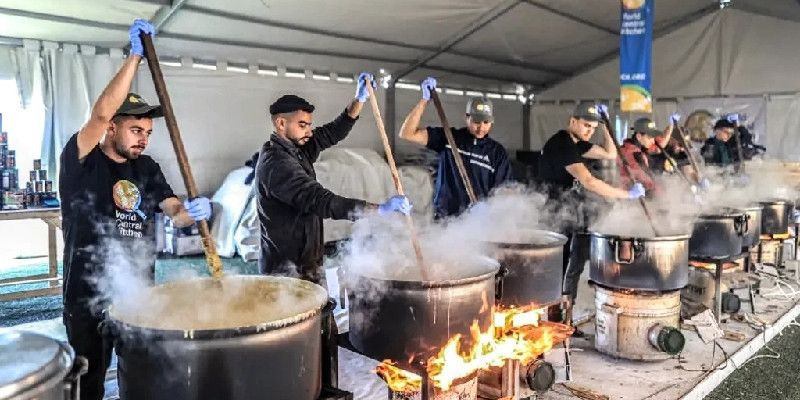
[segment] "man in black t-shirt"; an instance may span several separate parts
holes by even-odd
[[[563,265],[563,284],[562,291],[571,306],[577,295],[578,284],[587,256],[588,243],[576,243],[577,234],[586,229],[586,223],[580,212],[584,200],[580,187],[608,199],[634,199],[645,195],[645,188],[637,182],[628,190],[614,187],[593,176],[584,163],[585,159],[604,159],[615,160],[618,156],[615,144],[604,124],[601,123],[601,113],[608,114],[605,105],[583,104],[577,105],[566,130],[560,130],[545,143],[539,162],[538,178],[547,188],[550,207],[556,209],[557,215],[572,215],[577,218],[564,231],[569,240],[565,246]],[[602,126],[604,138],[603,147],[588,142],[598,125]],[[580,337],[583,333],[576,329],[576,335]]]
[[[139,95],[128,92],[143,55],[140,33],[154,35],[154,27],[145,20],[136,20],[130,30],[131,52],[119,71],[98,98],[85,125],[69,139],[60,156],[59,192],[60,196],[64,245],[64,313],[63,318],[69,342],[76,354],[88,358],[89,370],[81,379],[81,400],[99,400],[103,399],[105,375],[111,358],[112,346],[98,330],[102,319],[102,311],[113,294],[107,291],[108,282],[119,278],[116,273],[153,279],[155,258],[155,213],[161,211],[172,218],[177,226],[187,226],[210,216],[210,204],[207,198],[197,198],[182,204],[174,195],[158,164],[148,156],[142,154],[148,144],[154,118],[163,116],[161,106],[149,106]]]
[[[488,136],[492,128],[494,120],[493,105],[490,100],[476,96],[467,103],[465,118],[466,127],[458,129],[451,128],[453,137],[475,193],[479,199],[488,196],[492,189],[499,186],[513,178],[510,160],[504,147],[499,143]],[[434,196],[434,214],[437,219],[461,213],[468,207],[470,201],[448,144],[442,127],[419,127],[421,117],[430,98],[431,91],[436,89],[436,79],[427,77],[421,84],[422,98],[407,116],[400,130],[400,138],[425,146],[438,153],[438,163]]]

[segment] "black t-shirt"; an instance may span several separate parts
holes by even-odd
[[[160,211],[158,203],[170,197],[175,197],[158,164],[148,156],[143,155],[136,159],[118,163],[106,156],[97,144],[82,161],[78,159],[77,133],[70,138],[62,152],[60,158],[61,166],[59,178],[64,246],[64,304],[68,307],[88,307],[103,304],[98,295],[109,280],[103,275],[112,267],[112,271],[122,271],[140,276],[153,277],[155,258],[155,213]]]
[[[591,149],[593,144],[587,141],[580,140],[575,142],[567,131],[561,129],[545,143],[539,161],[539,166],[538,177],[540,182],[546,184],[555,192],[568,190],[573,187],[575,179],[565,168],[569,165],[584,162],[583,155]]]

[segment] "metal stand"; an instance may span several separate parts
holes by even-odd
[[[749,272],[749,252],[744,252],[739,254],[723,258],[693,258],[691,261],[714,264],[715,266],[714,276],[715,296],[714,307],[713,311],[716,321],[719,322],[721,317],[721,301],[722,297],[721,286],[724,264],[738,260],[744,257],[745,259],[745,270]],[[751,309],[754,313],[754,296],[752,288],[752,283],[748,282],[748,289],[751,307]]]

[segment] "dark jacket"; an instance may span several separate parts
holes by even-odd
[[[706,163],[712,165],[727,166],[738,162],[738,150],[736,146],[736,139],[732,137],[728,142],[723,142],[715,137],[711,137],[705,141],[700,151]]]
[[[321,151],[334,145],[345,138],[356,122],[345,112],[329,123],[314,129],[312,138],[304,145],[298,146],[273,134],[268,142],[263,145],[256,168],[258,212],[261,229],[261,255],[259,261],[260,272],[266,274],[292,274],[294,266],[302,278],[316,282],[320,281],[323,252],[323,218],[344,219],[350,217],[353,211],[367,205],[364,201],[339,196],[326,189],[316,181],[316,176],[313,166]]]
[[[501,144],[489,137],[478,139],[473,136],[467,128],[454,129],[450,128],[476,196],[479,200],[488,196],[493,189],[508,181],[513,180],[513,176],[510,160],[505,149]],[[434,212],[436,219],[459,214],[469,206],[470,201],[443,130],[441,127],[427,127],[428,139],[427,148],[437,152],[438,156],[438,162],[434,198]]]

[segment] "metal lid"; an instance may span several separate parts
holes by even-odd
[[[50,337],[30,332],[9,330],[0,330],[0,398],[9,398],[27,392],[58,375],[65,376],[73,364],[74,354],[69,347]]]

